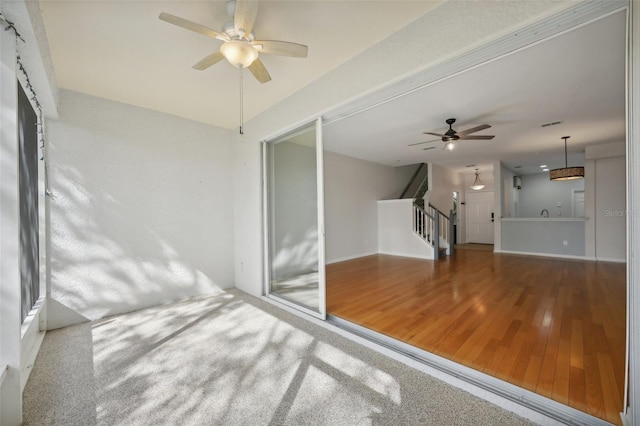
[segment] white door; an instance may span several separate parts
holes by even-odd
[[[466,216],[467,242],[471,243],[494,244],[493,202],[493,192],[468,192],[466,202]]]

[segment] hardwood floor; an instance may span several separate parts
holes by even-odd
[[[454,361],[473,368],[616,424],[621,424],[619,414],[623,409],[625,355],[626,273],[624,264],[519,256],[460,249],[453,258],[437,261],[378,255],[327,265],[327,312]]]

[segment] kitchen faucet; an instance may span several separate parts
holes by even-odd
[[[547,209],[543,209],[540,214],[544,217],[547,218],[549,217],[549,211]]]

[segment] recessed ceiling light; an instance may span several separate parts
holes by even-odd
[[[545,172],[550,170],[548,169],[550,168],[544,168],[543,171],[545,171]]]
[[[540,168],[545,168],[548,166],[546,165],[540,165]]]

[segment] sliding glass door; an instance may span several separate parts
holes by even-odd
[[[263,144],[265,243],[265,292],[268,296],[295,308],[324,319],[326,315],[325,300],[324,229],[321,118]]]

